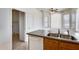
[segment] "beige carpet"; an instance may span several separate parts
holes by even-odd
[[[19,35],[17,34],[13,34],[12,41],[13,39],[12,44],[12,49],[15,50],[27,50],[28,49],[27,42],[20,41],[19,39]]]

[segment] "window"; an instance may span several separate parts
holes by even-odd
[[[54,28],[57,29],[61,28],[61,14],[59,13],[53,13],[55,14],[51,14],[51,28],[54,29]]]
[[[76,29],[76,12],[72,12],[74,13],[71,13],[71,19],[70,24],[70,28],[75,31]]]
[[[77,9],[76,16],[76,31],[79,32],[79,9]]]
[[[62,24],[64,29],[69,29],[70,25],[70,21],[69,23],[70,18],[70,14],[63,14],[63,24]]]
[[[45,29],[50,28],[50,15],[48,14],[49,15],[44,15],[43,24],[43,28],[47,28]]]
[[[48,19],[49,21],[48,17],[45,17],[44,22],[44,27],[47,28],[48,28],[49,23],[48,25]]]
[[[70,10],[73,11],[62,15],[63,19],[62,17],[62,25],[64,29],[71,29],[73,31],[77,30],[76,29],[76,11],[74,10],[75,11]]]

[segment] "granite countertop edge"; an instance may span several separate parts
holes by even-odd
[[[74,43],[78,43],[79,45],[79,41],[77,40],[72,40],[61,38],[57,37],[53,37],[45,35],[44,35],[43,31],[45,30],[36,30],[38,31],[33,31],[25,34],[36,36],[45,38],[43,37],[48,38],[49,38],[58,40],[70,42]],[[79,38],[75,38],[78,39],[79,39]]]

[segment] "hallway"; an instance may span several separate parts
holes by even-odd
[[[26,50],[27,49],[26,45],[27,47],[27,43],[25,42],[24,41],[24,25],[25,27],[24,23],[25,17],[24,18],[25,14],[26,13],[13,9],[12,12],[12,47],[13,45],[12,49],[15,50]],[[21,40],[22,40],[22,41],[21,42]]]

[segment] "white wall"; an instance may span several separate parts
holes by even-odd
[[[28,32],[40,29],[42,28],[42,17],[41,12],[35,9],[29,9],[28,14],[26,11],[27,17],[27,30],[28,28],[27,32]]]
[[[57,28],[55,29],[61,28],[61,24],[62,26],[61,21],[61,14],[57,13],[53,13],[55,14],[51,14],[51,28]]]
[[[12,49],[12,13],[11,9],[7,8],[0,8],[0,49],[4,49],[2,50],[6,49],[4,50],[8,49]]]

